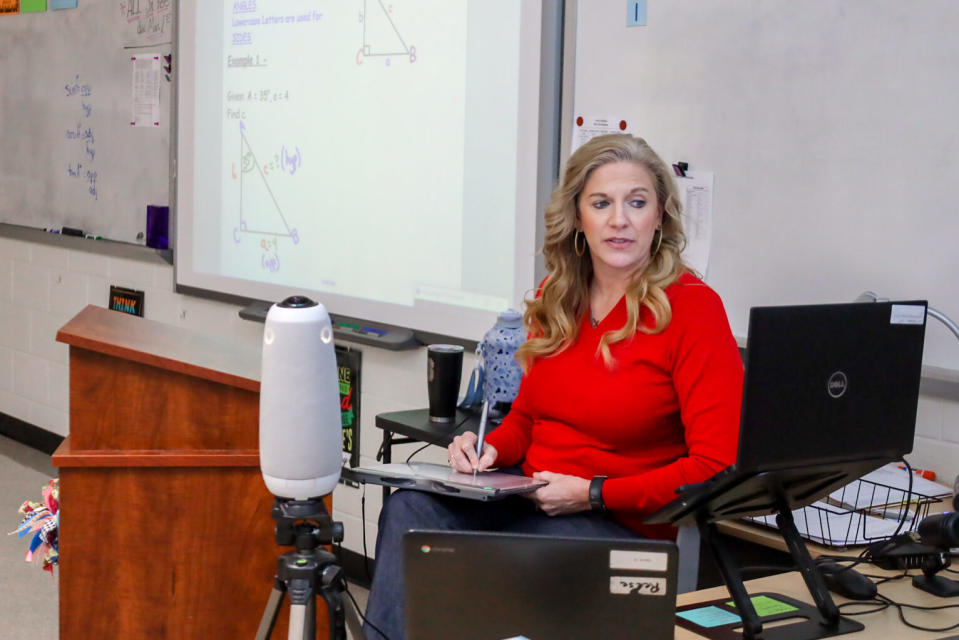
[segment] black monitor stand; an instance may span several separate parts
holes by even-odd
[[[649,517],[646,523],[667,522],[679,525],[696,523],[706,546],[722,575],[735,607],[729,607],[726,598],[710,603],[700,603],[678,610],[677,624],[715,640],[742,638],[774,640],[811,640],[845,634],[863,629],[862,624],[841,616],[795,525],[792,510],[805,506],[886,463],[887,458],[855,461],[760,472],[738,478],[732,483],[707,484],[681,488],[681,497]],[[775,513],[778,527],[796,566],[806,584],[815,606],[770,593],[788,612],[771,617],[763,616],[768,621],[783,619],[799,620],[764,630],[762,622],[746,589],[740,572],[727,551],[715,524],[718,520]],[[722,624],[699,625],[682,616],[682,610],[713,605],[725,610],[731,621]]]

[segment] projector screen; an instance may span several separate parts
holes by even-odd
[[[559,134],[543,136],[540,123],[558,121],[558,95],[540,96],[542,69],[558,69],[560,20],[550,0],[181,0],[178,15],[175,274],[178,291],[225,294],[245,299],[277,301],[297,292],[321,301],[331,313],[478,341],[502,309],[517,308],[534,286],[535,227],[554,176]]]

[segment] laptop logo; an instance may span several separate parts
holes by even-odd
[[[841,371],[835,371],[829,378],[827,382],[827,391],[832,398],[838,398],[845,394],[848,387],[848,381],[846,375]]]

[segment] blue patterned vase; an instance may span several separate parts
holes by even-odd
[[[484,362],[485,378],[483,385],[484,398],[490,403],[490,410],[495,413],[504,413],[517,395],[522,375],[522,371],[515,359],[516,351],[525,339],[525,335],[521,313],[510,309],[498,315],[496,323],[485,335],[480,345],[480,352]]]

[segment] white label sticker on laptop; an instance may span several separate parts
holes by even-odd
[[[663,596],[667,595],[667,583],[665,578],[641,576],[610,576],[610,594],[617,594],[640,595],[657,596]]]
[[[920,325],[924,323],[926,307],[918,305],[909,305],[893,304],[891,307],[891,313],[890,324],[897,324]]]
[[[610,550],[610,569],[646,570],[651,571],[659,571],[666,572],[668,564],[668,554],[660,552],[618,550]]]

